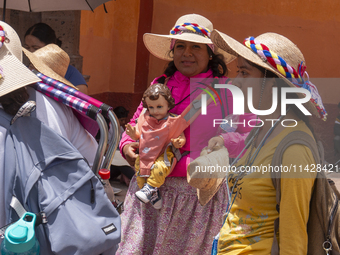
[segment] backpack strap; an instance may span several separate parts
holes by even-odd
[[[200,113],[201,107],[202,107],[201,102],[201,96],[205,93],[203,92],[202,92],[185,108],[181,114],[184,118],[190,124],[197,118]],[[214,100],[210,97],[209,98],[207,101],[207,106]]]
[[[225,98],[226,100],[227,114],[225,114],[225,110],[222,104],[221,103],[221,107],[222,119],[223,119],[230,114],[228,102],[228,100],[227,93]],[[216,85],[218,81],[219,80],[215,78],[213,84],[212,82],[212,86],[216,91],[220,97],[221,99],[221,89],[217,88],[216,89]],[[227,84],[232,80],[229,78],[227,78],[225,82],[225,84]]]
[[[27,212],[26,210],[18,199],[14,196],[12,196],[12,199],[10,205],[15,211],[19,217],[20,218]]]
[[[202,107],[201,102],[201,96],[202,96],[204,92],[202,92],[185,108],[181,114],[185,120],[189,125],[197,118],[200,113],[201,107]],[[190,153],[188,152],[190,151],[186,151],[182,153],[180,153],[180,150],[173,147],[172,148],[173,152],[177,160],[177,162],[184,156]],[[207,101],[207,107],[212,101],[213,103],[213,99],[210,96],[209,99]],[[166,148],[164,152],[164,155],[166,155]]]
[[[280,166],[282,162],[282,158],[285,151],[288,147],[295,144],[299,144],[307,146],[311,151],[316,162],[321,162],[320,153],[317,144],[313,138],[305,132],[301,131],[293,131],[281,140],[274,153],[271,165],[274,166]],[[280,182],[281,174],[279,170],[277,173],[274,170],[271,174],[273,184],[277,192],[276,199],[278,206],[280,203]],[[324,149],[320,149],[321,153]],[[320,143],[318,141],[318,146]]]
[[[254,137],[256,134],[261,128],[260,124],[257,125],[260,125],[253,128],[252,129],[247,136],[244,142],[245,146],[246,144],[246,149],[248,149],[251,144],[250,142],[254,139]]]
[[[307,146],[311,151],[316,162],[318,163],[322,162],[323,158],[323,148],[321,142],[316,143],[314,139],[308,134],[302,131],[293,131],[282,139],[275,150],[271,164],[273,167],[282,165],[282,158],[285,151],[288,147],[295,144],[299,144]],[[278,172],[272,171],[271,176],[274,188],[276,189],[276,201],[277,203],[276,208],[279,213],[280,209],[281,189],[281,173],[279,170]],[[271,251],[271,255],[279,255],[279,245],[277,239],[277,235],[279,228],[279,216],[274,222],[274,234],[273,243]],[[320,154],[322,159],[320,159]],[[320,146],[320,149],[317,148]]]

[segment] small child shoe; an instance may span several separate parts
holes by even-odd
[[[142,202],[145,203],[151,202],[150,201],[154,195],[155,196],[158,197],[157,192],[158,189],[155,187],[153,187],[146,183],[143,188],[135,193],[136,197]]]
[[[162,205],[162,198],[160,194],[160,191],[157,189],[156,195],[155,193],[151,198],[150,202],[154,208],[158,210],[161,209]]]

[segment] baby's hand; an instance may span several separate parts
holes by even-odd
[[[135,127],[128,123],[128,124],[125,125],[126,129],[126,134],[129,135],[131,139],[135,140],[139,139],[136,137],[137,133],[136,135],[137,131],[136,133],[136,127]]]
[[[136,132],[136,128],[132,126],[132,125],[128,123],[128,124],[125,125],[126,129],[126,132],[129,136],[131,133],[135,133]]]
[[[171,140],[172,143],[174,147],[178,149],[183,147],[184,145],[182,139],[181,140],[179,136],[178,138],[172,139]]]

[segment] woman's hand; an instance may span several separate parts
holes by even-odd
[[[126,144],[123,148],[123,153],[126,159],[131,166],[133,166],[135,165],[135,161],[138,155],[136,152],[136,151],[139,147],[139,142],[131,142],[133,143]]]
[[[222,136],[218,136],[211,138],[208,143],[207,152],[209,153],[213,151],[214,150],[220,149],[223,145],[224,147],[224,140]]]

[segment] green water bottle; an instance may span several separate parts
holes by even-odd
[[[5,237],[1,245],[1,255],[40,255],[40,246],[38,241],[35,236],[35,230],[34,230],[36,219],[36,215],[27,211],[19,220],[8,227],[5,232]]]

